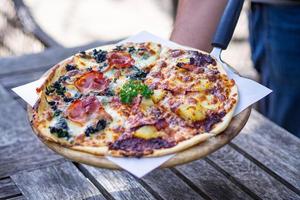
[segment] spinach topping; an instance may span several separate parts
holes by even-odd
[[[83,95],[79,93],[77,93],[74,95],[74,99],[78,99],[82,97]]]
[[[128,52],[131,53],[135,52],[136,51],[135,47],[131,46],[129,47],[128,48]]]
[[[69,102],[73,101],[73,98],[64,97],[63,100],[65,102]]]
[[[51,106],[53,106],[57,103],[54,101],[50,101],[47,103]]]
[[[61,118],[60,118],[57,124],[53,127],[49,126],[50,132],[51,134],[55,134],[58,136],[56,137],[62,138],[64,137],[69,138],[70,136],[68,130],[69,129],[67,123],[65,119]]]
[[[105,96],[114,96],[115,94],[113,90],[111,89],[113,88],[109,88],[105,90],[104,93]]]
[[[53,85],[53,89],[54,88],[56,93],[61,96],[64,96],[65,91],[66,93],[66,88],[65,87],[61,85],[60,81],[56,81]]]
[[[119,45],[117,46],[112,50],[117,51],[122,51],[126,50],[125,47],[121,46],[123,45]]]
[[[51,106],[52,110],[56,111],[57,109],[57,105],[53,105]]]
[[[64,76],[60,77],[58,81],[54,82],[54,84],[47,87],[46,88],[45,94],[48,95],[53,94],[51,93],[56,92],[56,94],[61,95],[59,96],[64,96],[65,91],[66,93],[66,88],[60,83],[63,81],[64,81],[70,77],[67,76]]]
[[[80,57],[83,58],[88,59],[92,57],[89,55],[90,54],[85,51],[80,51],[79,54]]]
[[[58,113],[59,114],[55,115],[55,113],[59,111],[60,112],[62,111],[57,110],[57,106],[55,101],[49,101],[49,102],[46,100],[50,106],[53,111],[56,111],[54,112],[54,116],[57,116],[60,114]]]
[[[77,65],[67,64],[65,67],[67,71],[69,71],[77,69],[76,66]]]
[[[107,122],[103,119],[101,119],[101,121],[100,119],[96,125],[96,127],[90,126],[85,130],[85,134],[88,138],[91,134],[93,134],[104,129],[105,129],[105,128],[107,124]]]
[[[134,72],[128,76],[130,79],[135,80],[144,80],[146,77],[148,73],[142,70],[135,66],[133,68]]]
[[[62,112],[61,110],[55,110],[54,114],[52,115],[55,117],[59,116]]]
[[[86,53],[87,52],[83,51],[78,52],[83,55],[86,55]]]
[[[49,95],[55,91],[55,89],[51,86],[50,86],[46,87],[46,89],[45,94],[48,95]]]
[[[153,92],[149,87],[138,80],[129,80],[129,82],[125,83],[122,87],[120,93],[120,99],[122,103],[131,104],[134,98],[135,97],[139,95],[137,94],[141,94],[143,97],[148,98],[153,94]]]
[[[105,61],[106,59],[107,51],[104,51],[100,49],[98,52],[96,49],[93,49],[92,57],[96,60],[97,63],[101,63]]]

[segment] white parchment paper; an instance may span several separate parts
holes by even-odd
[[[271,93],[271,90],[256,82],[246,78],[241,77],[228,69],[226,69],[227,73],[230,78],[234,79],[238,87],[239,97],[239,101],[235,111],[235,115],[239,113],[249,106]],[[151,171],[158,167],[176,154],[169,155],[155,158],[120,158],[107,156],[107,159],[113,162],[136,176],[140,178]],[[39,80],[11,89],[30,105],[33,106],[38,99],[38,96],[36,92],[36,88],[40,86],[44,81],[44,78],[39,79]],[[119,44],[127,42],[143,42],[150,41],[160,43],[166,46],[173,48],[183,48],[178,44],[161,38],[147,32],[141,32],[120,42]]]

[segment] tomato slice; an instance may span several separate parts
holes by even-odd
[[[114,66],[113,67],[118,69],[125,68],[132,66],[134,64],[134,60],[128,52],[112,52],[112,53],[108,55],[108,62],[110,66]]]
[[[108,86],[109,84],[109,80],[104,77],[103,74],[103,73],[96,71],[92,71],[84,74],[75,81],[75,85],[78,90],[83,93],[86,93],[92,91],[97,92],[101,92],[105,90]]]
[[[97,99],[97,98],[93,96],[89,96],[89,97],[80,100],[76,100],[70,104],[66,111],[66,115],[67,115],[69,119],[75,122],[82,123],[86,122],[88,117],[94,113],[98,111],[101,106],[101,105]]]

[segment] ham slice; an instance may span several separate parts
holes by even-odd
[[[107,113],[105,111],[101,104],[96,97],[92,96],[91,96],[86,97],[86,98],[72,102],[70,106],[67,109],[65,114],[71,121],[76,122],[80,124],[82,124],[86,122],[91,118],[100,118],[104,119],[111,120],[111,116]]]
[[[78,90],[83,93],[86,94],[89,92],[93,91],[94,92],[102,92],[107,89],[107,88],[109,84],[109,80],[104,77],[103,74],[103,73],[96,71],[91,71],[84,74],[75,81],[75,85]]]
[[[113,52],[108,55],[108,62],[110,66],[112,66],[117,69],[125,68],[130,67],[134,64],[134,60],[128,52]]]

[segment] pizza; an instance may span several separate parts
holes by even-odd
[[[208,54],[198,50],[172,49],[153,42],[135,43],[129,43],[118,45],[111,45],[80,52],[54,66],[46,76],[46,80],[42,86],[36,89],[40,98],[33,108],[31,124],[38,136],[44,140],[58,144],[70,149],[89,153],[95,155],[107,155],[119,157],[150,157],[161,156],[181,151],[207,140],[223,131],[229,124],[238,101],[238,91],[234,80],[230,79],[222,67]]]

